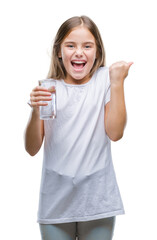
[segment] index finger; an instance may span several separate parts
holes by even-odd
[[[33,90],[34,91],[48,91],[48,89],[44,87],[40,86],[36,86]]]

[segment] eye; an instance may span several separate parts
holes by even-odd
[[[71,49],[74,48],[74,45],[70,44],[66,46]]]
[[[89,45],[85,45],[85,49],[88,49],[92,47]]]

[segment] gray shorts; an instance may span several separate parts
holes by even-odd
[[[114,230],[115,222],[116,217],[108,217],[110,218],[106,218],[95,220],[83,222],[59,223],[61,224],[39,224],[41,235],[41,239],[44,240],[110,240],[112,239]]]

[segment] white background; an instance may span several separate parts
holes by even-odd
[[[157,20],[155,0],[134,0],[130,1],[126,0],[95,1],[87,0],[74,1],[32,0],[4,0],[0,5],[0,77],[0,101],[1,105],[0,128],[1,140],[0,179],[0,223],[2,240],[14,239],[19,240],[40,239],[40,232],[36,221],[42,162],[42,149],[35,157],[31,157],[25,152],[23,138],[24,131],[31,110],[27,104],[31,90],[37,85],[37,81],[46,77],[49,67],[52,42],[57,30],[63,21],[70,17],[77,15],[86,15],[93,19],[101,33],[106,51],[107,67],[117,61],[122,60],[134,62],[125,81],[125,92],[128,120],[124,136],[120,141],[112,143],[112,153],[118,182],[127,215],[117,217],[114,239],[121,240],[157,239],[156,225],[157,205],[157,155],[156,150],[157,122],[156,107],[157,103],[156,84],[157,78],[156,69],[157,43],[156,24]]]

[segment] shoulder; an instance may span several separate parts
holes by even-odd
[[[110,69],[106,66],[101,66],[103,67],[99,67],[97,71],[102,73],[110,71],[108,70]]]
[[[109,72],[109,68],[105,66],[101,67],[99,67],[96,72],[96,77],[99,77],[100,79],[100,77],[104,79],[106,77],[108,77]]]
[[[95,80],[100,82],[101,80],[103,83],[108,82],[109,74],[109,68],[105,66],[101,67],[99,67],[96,71],[94,75],[95,75]]]

